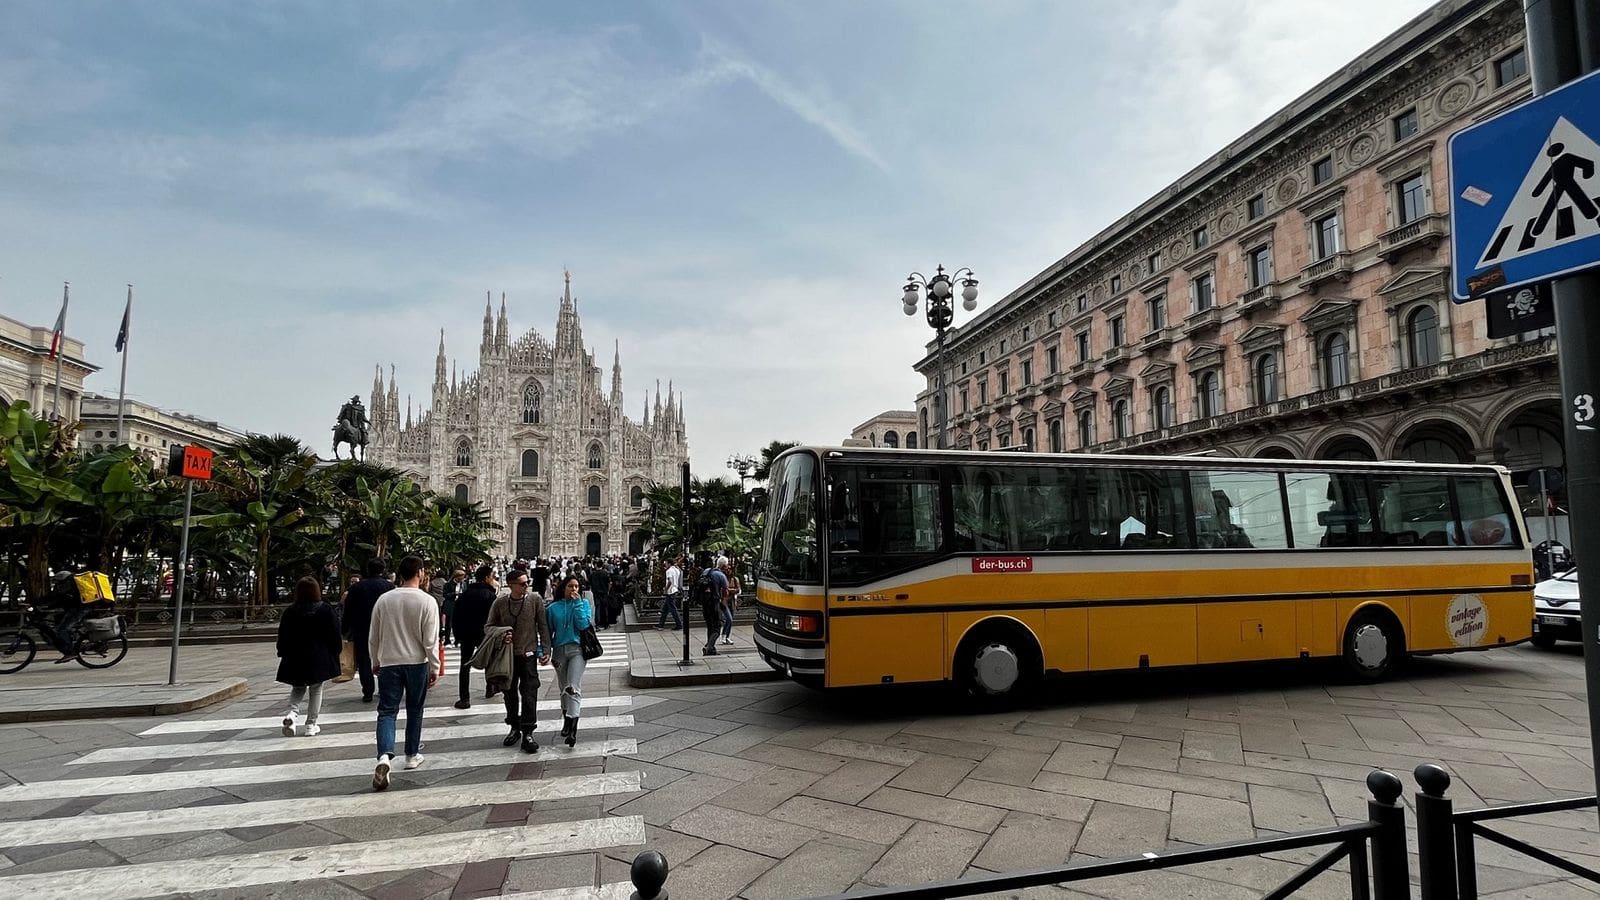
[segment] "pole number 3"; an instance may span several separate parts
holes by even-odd
[[[1575,410],[1572,417],[1580,430],[1594,430],[1595,426],[1591,424],[1585,424],[1592,422],[1596,417],[1596,407],[1594,394],[1581,394],[1572,399]]]

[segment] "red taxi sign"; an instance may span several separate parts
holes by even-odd
[[[197,445],[171,445],[169,453],[168,474],[199,480],[209,480],[212,474],[214,451]]]

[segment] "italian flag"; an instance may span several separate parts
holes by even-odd
[[[63,295],[63,302],[53,329],[50,349],[48,359],[55,360],[59,354],[61,342],[63,337],[68,306],[68,288],[64,284]]]

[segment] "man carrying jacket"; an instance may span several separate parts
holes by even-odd
[[[375,558],[367,562],[364,571],[366,577],[352,586],[347,593],[342,620],[343,637],[353,642],[363,702],[372,702],[376,688],[369,648],[369,634],[373,608],[381,596],[395,589],[395,584],[385,578],[386,565],[384,560]]]
[[[463,587],[454,600],[453,630],[460,646],[459,700],[454,704],[456,709],[467,709],[471,707],[469,687],[471,663],[483,638],[485,626],[497,594],[496,580],[492,566],[485,564],[476,569],[472,583]]]
[[[540,684],[538,666],[548,663],[548,654],[553,647],[543,599],[529,591],[529,575],[526,570],[514,569],[507,576],[510,594],[495,600],[486,623],[490,626],[508,626],[513,630],[504,638],[512,647],[511,682],[505,693],[506,723],[511,730],[501,743],[507,747],[515,745],[520,738],[523,752],[535,753],[540,747],[533,735],[536,723],[537,695]]]

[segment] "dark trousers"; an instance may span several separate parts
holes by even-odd
[[[703,603],[702,608],[707,630],[707,637],[706,650],[708,654],[716,654],[716,642],[721,626],[721,618],[720,605],[715,603]]]
[[[367,636],[363,634],[353,638],[356,661],[356,666],[362,691],[363,698],[372,696],[375,692],[375,683],[370,656],[370,648]]]
[[[511,666],[512,678],[504,694],[506,710],[506,725],[530,732],[535,728],[537,708],[537,695],[540,685],[536,657],[516,656]]]
[[[470,679],[471,667],[470,662],[476,653],[479,645],[479,641],[462,639],[460,646],[459,696],[462,701],[470,701]]]
[[[423,722],[423,709],[426,697],[429,668],[427,663],[389,666],[381,670],[376,735],[378,756],[394,755],[396,719],[403,696],[406,709],[404,748],[406,756],[414,756],[420,753]]]
[[[448,646],[453,642],[452,636],[451,623],[453,617],[452,613],[444,612],[441,615],[441,635],[443,643]]]
[[[669,613],[673,619],[675,624],[674,631],[684,626],[683,619],[679,616],[678,603],[682,593],[674,593],[663,596],[658,627],[664,627]]]
[[[598,591],[594,593],[593,610],[596,628],[608,628],[613,622],[610,610],[609,598],[607,594]]]

